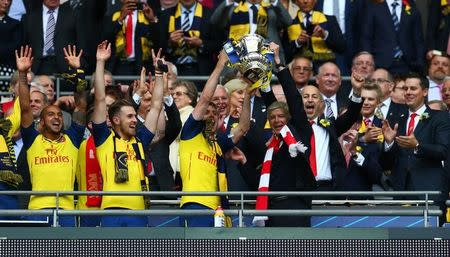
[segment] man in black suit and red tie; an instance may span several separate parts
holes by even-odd
[[[322,191],[339,190],[342,186],[341,180],[347,169],[344,156],[338,140],[339,136],[348,130],[359,118],[362,105],[361,90],[364,80],[360,79],[356,80],[355,76],[352,77],[352,83],[353,93],[347,112],[335,119],[334,116],[325,117],[323,111],[325,104],[321,93],[317,87],[313,86],[306,86],[302,88],[301,93],[298,92],[289,70],[284,68],[280,61],[275,58],[275,62],[280,70],[277,75],[285,93],[289,110],[292,116],[291,123],[295,126],[299,128],[301,141],[305,143],[308,148],[305,153],[309,160],[310,166],[317,183],[317,189]],[[266,99],[266,106],[275,101],[274,95],[270,92],[263,94]],[[277,49],[273,45],[272,48]]]
[[[405,82],[405,99],[409,109],[408,114],[399,117],[393,128],[386,120],[383,124],[383,132],[385,139],[384,153],[382,155],[382,165],[392,170],[392,174],[391,178],[394,190],[422,191],[442,191],[441,195],[430,198],[437,201],[441,208],[445,207],[444,202],[447,198],[448,194],[448,183],[446,171],[443,166],[443,161],[448,159],[450,139],[450,122],[448,113],[440,111],[431,110],[425,103],[428,92],[428,81],[426,78],[413,74],[408,76]]]

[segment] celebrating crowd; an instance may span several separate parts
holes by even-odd
[[[221,1],[205,0],[118,1],[94,0],[23,0],[0,0],[0,75],[11,75],[10,85],[0,84],[12,94],[2,96],[0,115],[0,190],[65,191],[181,191],[186,192],[267,191],[441,191],[431,198],[445,213],[450,184],[450,1],[444,0],[274,0]],[[0,195],[0,209],[139,210],[151,208],[151,199],[146,195],[88,195],[75,196],[33,196]],[[278,82],[257,87],[237,68],[230,65],[228,54],[221,49],[226,40],[237,41],[247,34],[257,34],[265,38],[274,56],[272,67]],[[148,226],[147,216],[89,216],[61,216],[58,221],[61,226]],[[291,209],[310,209],[312,200],[320,197],[280,196],[257,195],[256,210]],[[219,207],[229,208],[228,196],[183,196],[180,200],[180,209],[215,210]],[[254,226],[310,226],[309,217],[285,216],[254,216]],[[180,217],[180,226],[214,227],[213,215]],[[208,76],[207,82],[180,80],[176,76]],[[58,96],[52,76],[61,77],[61,89],[68,95]],[[28,216],[3,218],[41,221],[52,217]],[[332,198],[352,200],[369,199],[373,197],[352,195]],[[140,76],[136,81],[114,79],[116,75]],[[154,198],[169,199],[174,197],[161,195]],[[225,225],[231,226],[231,219],[225,218]],[[92,74],[90,83],[84,78]]]

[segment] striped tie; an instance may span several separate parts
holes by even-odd
[[[326,109],[326,118],[329,119],[332,117],[334,117],[334,115],[333,111],[331,107],[331,102],[334,100],[330,99],[325,99]]]
[[[398,33],[400,25],[400,22],[396,13],[396,9],[398,5],[400,4],[396,1],[391,4],[392,8],[392,12],[391,14],[395,32],[397,32]],[[398,44],[394,47],[394,58],[399,59],[403,54]]]
[[[46,56],[53,55],[54,55],[54,41],[55,23],[55,19],[53,14],[54,12],[54,10],[49,10],[48,12],[49,16],[48,18],[47,27],[45,35],[44,48],[44,53]]]
[[[184,15],[181,28],[184,32],[188,32],[191,26],[190,27],[189,15],[191,11],[189,10],[185,10],[183,13]],[[185,64],[190,59],[189,56],[181,56],[178,60],[178,64]],[[183,39],[181,47],[182,48],[182,52],[185,52],[186,48],[187,48],[186,43]]]

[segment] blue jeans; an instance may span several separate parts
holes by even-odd
[[[180,216],[180,226],[183,227],[214,227],[214,216],[212,215],[207,215],[199,216],[195,215],[197,216]],[[210,210],[210,208],[200,204],[196,203],[186,203],[180,208],[184,209],[203,210]]]

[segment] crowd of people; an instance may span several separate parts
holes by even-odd
[[[0,0],[0,33],[4,36],[0,38],[0,75],[12,75],[9,84],[4,91],[10,90],[12,97],[2,96],[0,126],[0,190],[67,191],[208,191],[212,192],[241,191],[440,191],[441,195],[430,197],[445,213],[450,184],[450,2],[445,0],[416,1],[410,0],[249,0],[245,1],[181,0],[142,1],[138,0],[107,1],[72,0]],[[0,209],[20,209],[141,210],[151,208],[149,196],[89,195],[77,196],[33,196],[0,195]],[[248,34],[263,35],[274,54],[273,70],[278,82],[257,88],[237,68],[229,66],[228,55],[220,48],[228,40],[235,41]],[[61,226],[148,226],[148,216],[61,216],[58,221]],[[310,209],[313,197],[258,195],[255,209]],[[180,208],[210,210],[229,207],[228,196],[185,196],[180,197]],[[254,226],[310,226],[309,217],[283,216],[254,216]],[[199,227],[214,227],[213,215],[180,217],[180,226]],[[62,77],[61,89],[70,94],[57,97],[53,76]],[[180,80],[176,76],[203,76],[208,76],[207,82]],[[116,80],[116,75],[140,76],[136,81]],[[30,216],[5,218],[39,220],[53,217]],[[343,196],[349,200],[373,198],[365,196]],[[90,83],[84,77],[93,74]],[[162,194],[161,199],[174,199]]]

